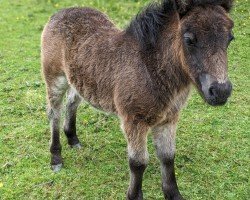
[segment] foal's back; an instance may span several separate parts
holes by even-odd
[[[51,17],[51,19],[48,24],[48,28],[53,31],[54,34],[57,34],[72,42],[73,40],[77,41],[78,40],[85,40],[89,37],[94,34],[107,34],[110,32],[117,30],[112,22],[108,18],[106,15],[99,11],[94,9],[84,7],[86,8],[70,8],[62,10],[57,13]]]

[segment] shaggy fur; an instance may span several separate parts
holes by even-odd
[[[192,84],[196,86],[202,97],[211,105],[221,105],[225,103],[230,95],[232,88],[227,75],[227,59],[226,50],[232,38],[231,30],[233,26],[228,14],[232,1],[183,1],[165,0],[158,4],[152,4],[139,14],[130,24],[126,30],[119,30],[108,18],[105,14],[90,8],[71,8],[63,10],[54,15],[46,25],[42,34],[42,64],[44,77],[47,87],[48,113],[50,117],[52,138],[51,149],[51,166],[54,171],[59,171],[62,165],[61,148],[59,130],[61,111],[63,97],[67,91],[68,98],[64,128],[70,146],[81,148],[76,132],[76,112],[81,99],[102,110],[119,116],[128,144],[128,151],[130,172],[130,184],[127,194],[127,199],[143,199],[142,186],[142,178],[148,162],[147,141],[148,130],[152,130],[158,156],[161,162],[162,176],[162,187],[165,198],[178,200],[182,199],[176,183],[174,168],[175,142],[175,134],[179,113],[186,101]]]
[[[131,22],[126,31],[130,34],[134,36],[140,43],[142,47],[142,48],[146,48],[155,47],[156,44],[161,32],[163,29],[164,25],[168,24],[174,14],[176,10],[176,6],[174,1],[163,1],[162,4],[157,3],[153,3],[146,7],[147,8],[137,15],[135,19]]]

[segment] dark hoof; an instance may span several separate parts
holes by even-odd
[[[180,195],[175,197],[174,196],[173,200],[184,200],[184,198]]]
[[[178,195],[172,196],[165,196],[165,199],[168,200],[185,200],[179,193]]]
[[[138,194],[139,195],[132,195],[128,193],[130,192],[127,192],[127,198],[125,199],[130,200],[143,200],[143,194],[141,190]]]
[[[175,197],[174,196],[173,200],[186,200],[180,195]]]
[[[78,144],[70,145],[71,148],[80,149],[82,148],[82,145],[80,143],[76,143]]]
[[[60,171],[62,167],[62,163],[55,165],[51,165],[51,169],[54,170],[52,171],[56,173]]]

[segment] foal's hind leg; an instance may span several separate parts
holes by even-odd
[[[46,80],[47,84],[48,107],[48,116],[50,120],[51,132],[51,145],[50,149],[51,155],[51,166],[52,170],[56,172],[60,170],[62,166],[62,162],[61,151],[62,148],[60,142],[60,126],[61,108],[63,97],[68,87],[67,79],[63,76],[59,76],[50,80]]]
[[[127,139],[128,145],[128,155],[129,159],[130,175],[130,184],[127,193],[127,200],[143,200],[142,185],[143,174],[147,166],[148,159],[147,144],[147,136],[148,126],[142,122],[136,123],[138,122],[129,122],[124,121],[123,124],[123,128]]]
[[[81,101],[81,98],[73,88],[70,88],[67,93],[67,100],[66,111],[66,115],[64,125],[64,129],[65,135],[66,135],[68,140],[68,144],[72,147],[81,148],[81,145],[78,138],[76,134],[76,117],[77,109]]]
[[[183,198],[179,192],[175,176],[174,164],[175,150],[175,142],[176,126],[176,122],[172,123],[170,123],[160,126],[156,127],[152,130],[154,135],[154,141],[157,152],[157,155],[161,163],[162,179],[162,187],[164,194],[165,199],[172,200],[183,200]]]

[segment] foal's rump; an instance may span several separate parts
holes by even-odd
[[[94,9],[90,8],[69,8],[60,11],[51,17],[50,22],[49,20],[48,26],[50,30],[54,35],[61,36],[68,48],[74,48],[78,43],[82,43],[94,34],[106,33],[116,29],[114,24],[110,21],[106,15]]]
[[[112,85],[113,81],[113,75],[110,61],[112,56],[108,51],[112,51],[112,47],[107,44],[111,34],[113,36],[120,32],[108,18],[106,15],[96,10],[88,8],[68,8],[60,11],[52,17],[44,29],[42,36],[42,62],[44,75],[48,89],[55,85],[59,77],[65,77],[70,85],[76,89],[83,98],[94,106],[109,112],[115,112],[113,101],[113,89]],[[113,61],[118,60],[115,57]]]
[[[107,32],[117,31],[113,23],[108,19],[106,15],[96,10],[89,8],[69,8],[60,11],[52,16],[50,20],[45,27],[42,34],[42,58],[47,57],[54,57],[53,61],[54,59],[62,60],[67,59],[74,59],[69,57],[63,58],[70,55],[65,55],[65,51],[69,50],[72,51],[78,51],[79,45],[85,42],[87,39],[96,34],[107,34]]]

